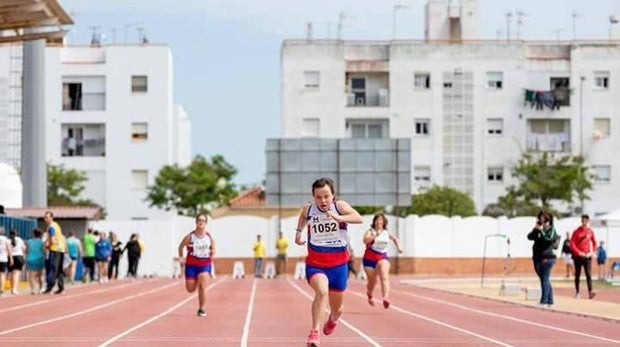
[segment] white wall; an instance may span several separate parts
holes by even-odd
[[[388,229],[397,234],[402,242],[405,257],[434,258],[462,257],[481,258],[486,235],[504,234],[510,239],[509,247],[505,237],[488,237],[486,257],[505,257],[509,251],[512,257],[531,257],[532,242],[525,237],[534,225],[534,217],[521,217],[512,219],[483,217],[471,217],[467,218],[432,215],[423,217],[413,216],[397,219],[392,216],[388,218]],[[145,245],[145,251],[140,262],[139,274],[171,275],[172,271],[172,258],[176,256],[178,244],[186,234],[195,227],[193,218],[177,217],[170,221],[107,221],[91,222],[89,226],[97,230],[116,232],[122,242],[126,242],[132,233],[138,232]],[[276,217],[270,219],[248,216],[232,216],[208,221],[207,228],[215,237],[217,245],[217,257],[226,258],[249,258],[253,256],[252,246],[259,233],[267,247],[267,257],[276,256],[275,242],[278,233]],[[620,257],[620,226],[604,228],[594,228],[597,240],[605,240],[609,257]],[[294,237],[297,218],[293,217],[282,220],[282,229],[289,241],[288,255],[292,257],[305,256],[306,247],[294,244]],[[362,257],[364,249],[362,238],[372,220],[372,216],[364,216],[365,223],[349,226],[349,233],[356,257]],[[563,239],[567,231],[572,232],[580,223],[579,218],[567,218],[555,221],[556,229]],[[120,272],[124,276],[127,268],[125,256],[120,265]],[[389,251],[390,255],[396,255],[396,248],[392,245]]]

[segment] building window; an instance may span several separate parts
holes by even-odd
[[[430,176],[431,171],[429,166],[415,166],[414,169],[414,180],[417,185],[425,187],[430,186],[431,177]]]
[[[596,89],[608,89],[609,87],[609,77],[610,75],[608,71],[595,71],[594,74],[594,85]]]
[[[348,120],[346,124],[346,128],[349,136],[352,138],[388,138],[388,122],[385,120]]]
[[[487,72],[487,85],[489,89],[502,89],[503,87],[503,72],[499,71],[491,71]]]
[[[452,83],[450,82],[445,82],[444,81],[443,86],[445,89],[449,89],[452,88]]]
[[[570,81],[568,77],[550,77],[550,87],[553,95],[554,101],[554,106],[570,106]]]
[[[594,124],[593,122],[594,132],[593,136],[595,140],[610,136],[610,119],[608,118],[594,118]]]
[[[146,170],[132,170],[131,173],[131,188],[138,189],[146,189],[147,187],[148,171]]]
[[[490,135],[494,135],[498,136],[503,134],[503,119],[495,118],[490,118],[488,119],[487,120],[487,134]]]
[[[415,135],[424,136],[429,135],[430,125],[430,119],[416,119],[415,122]]]
[[[596,165],[592,167],[593,169],[595,178],[597,182],[602,183],[609,183],[610,181],[611,167],[608,165]]]
[[[415,72],[414,75],[414,87],[417,89],[430,89],[430,73],[428,72]]]
[[[82,124],[70,123],[70,124],[61,124],[61,131],[63,138],[61,144],[61,155],[64,157],[92,157],[105,156],[105,124]]]
[[[320,120],[317,118],[305,118],[307,119],[303,119],[303,123],[302,136],[305,137],[319,137],[320,133]]]
[[[353,95],[354,100],[354,104],[358,106],[362,106],[366,105],[366,77],[351,77],[351,92]]]
[[[147,76],[143,75],[133,75],[131,78],[131,91],[134,92],[140,92],[144,93],[148,91],[148,80]]]
[[[148,123],[132,123],[131,126],[131,133],[132,131],[131,137],[132,141],[137,142],[139,142],[144,141],[148,139]]]
[[[319,89],[320,83],[320,72],[318,71],[304,71],[304,88],[309,89]]]
[[[501,167],[489,167],[487,170],[487,180],[490,182],[503,182],[503,178],[504,174],[503,175],[504,169]]]
[[[67,111],[98,110],[105,110],[105,76],[62,76],[62,110]]]

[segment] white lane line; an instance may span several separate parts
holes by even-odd
[[[0,309],[0,313],[12,311],[32,306],[37,306],[41,304],[58,301],[65,299],[71,299],[82,296],[98,293],[109,291],[130,286],[146,282],[147,281],[138,281],[100,289],[94,291],[90,291],[82,292],[76,294],[62,295],[58,295],[51,299],[47,299],[26,304],[15,306],[8,308],[4,309]]]
[[[403,309],[395,305],[391,304],[389,309],[393,309],[402,313],[408,315],[448,328],[470,335],[498,345],[508,347],[512,347],[512,345],[503,342],[474,332],[466,329],[462,328],[446,323],[440,321],[432,318]],[[349,290],[348,292],[360,297],[366,299],[366,295],[356,292]]]
[[[373,346],[377,347],[381,347],[381,345],[376,341],[349,323],[345,320],[341,318],[340,317],[340,322],[356,333],[363,338]],[[314,301],[313,297],[306,292],[302,289],[296,284],[289,279],[286,280],[304,296],[311,301]]]
[[[257,283],[256,277],[253,282],[252,288],[248,305],[248,308],[243,329],[243,332],[240,345],[242,347],[247,347],[250,326],[253,309]]]
[[[193,294],[187,298],[163,312],[140,323],[109,339],[100,345],[98,347],[104,347],[109,345],[127,335],[149,324],[158,319],[163,317],[177,309],[191,300],[196,298]],[[225,280],[220,280],[207,286],[207,291],[222,283]]]
[[[112,301],[88,309],[46,320],[22,326],[17,327],[9,330],[0,331],[0,335],[5,335],[14,332],[19,331],[38,326],[70,318],[81,315],[106,307],[114,305],[118,303],[136,298],[142,296],[150,294],[154,292],[162,290],[172,286],[176,286],[180,284],[178,282],[174,282],[151,290],[146,292],[143,292]]]
[[[612,339],[586,333],[558,327],[540,323],[533,322],[510,316],[476,309],[442,300],[410,293],[398,290],[392,290],[392,292],[396,292],[413,297],[429,301],[446,305],[468,311],[484,315],[510,320],[524,324],[557,331],[565,333],[568,333],[612,343],[620,344],[620,340]]]

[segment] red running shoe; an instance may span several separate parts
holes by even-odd
[[[367,296],[369,305],[371,306],[375,306],[375,305],[372,295],[368,292],[367,291]]]
[[[310,347],[319,347],[320,345],[319,333],[318,330],[311,329],[309,334],[306,340],[307,346]]]
[[[390,302],[386,300],[383,300],[383,307],[386,309],[388,309],[390,305]]]
[[[337,322],[332,321],[331,316],[332,315],[330,315],[325,323],[323,327],[323,331],[324,335],[330,335],[334,330],[337,325]]]

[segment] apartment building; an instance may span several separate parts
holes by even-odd
[[[615,154],[620,148],[620,86],[614,79],[620,79],[620,42],[616,40],[561,42],[477,40],[477,6],[474,0],[453,1],[430,0],[426,8],[425,40],[359,41],[335,40],[284,40],[281,50],[281,133],[283,138],[409,138],[411,142],[411,184],[413,193],[433,184],[449,186],[469,194],[480,211],[503,195],[507,187],[517,182],[511,177],[511,170],[524,153],[552,152],[557,155],[583,155],[596,177],[594,188],[583,210],[594,214],[607,212],[620,205],[620,162]],[[565,209],[575,212],[579,203]]]

